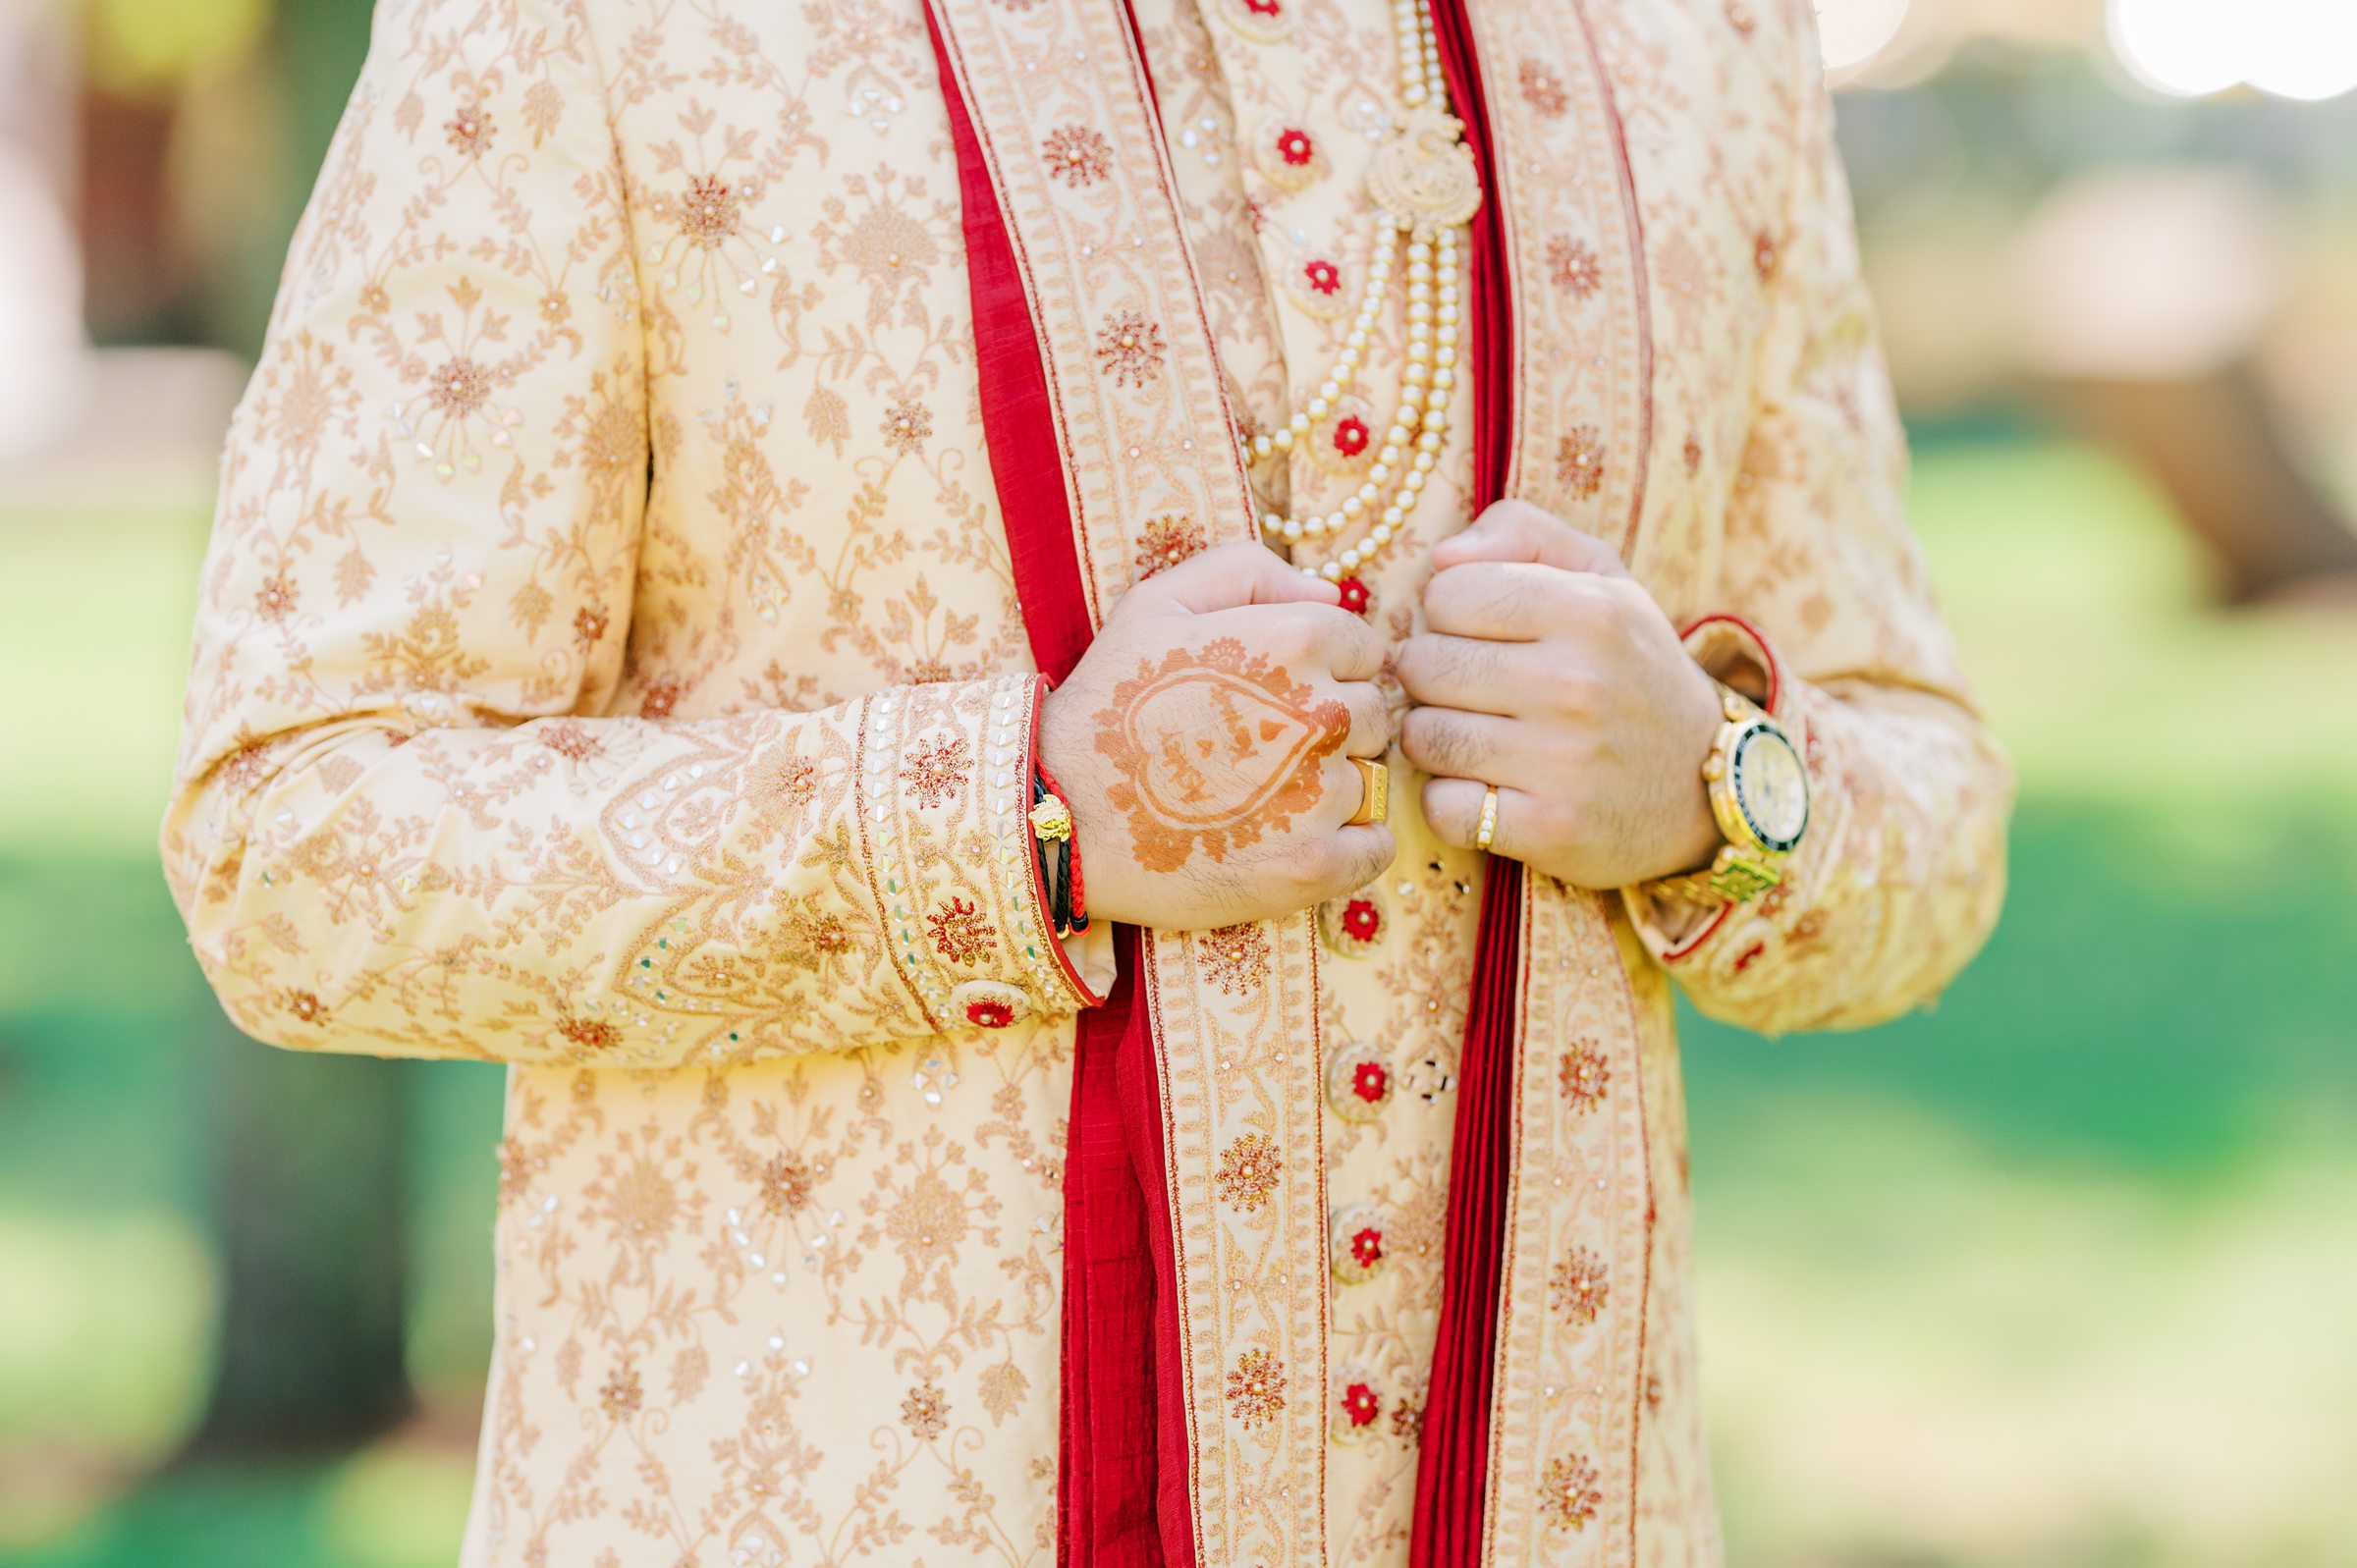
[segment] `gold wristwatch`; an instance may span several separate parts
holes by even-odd
[[[1787,734],[1746,697],[1722,684],[1719,688],[1725,720],[1702,770],[1712,812],[1727,841],[1709,867],[1695,873],[1665,879],[1660,886],[1667,892],[1703,905],[1748,903],[1782,881],[1781,864],[1803,836],[1809,817],[1809,786],[1803,760]]]

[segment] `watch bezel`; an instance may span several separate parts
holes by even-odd
[[[1761,850],[1773,854],[1787,854],[1799,844],[1807,831],[1813,804],[1806,767],[1798,748],[1781,727],[1765,717],[1755,717],[1745,724],[1727,748],[1727,790],[1746,833]],[[1789,752],[1799,772],[1801,794],[1800,820],[1788,837],[1777,838],[1763,827],[1744,789],[1745,760],[1751,748],[1765,732]]]

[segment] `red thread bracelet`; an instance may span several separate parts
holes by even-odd
[[[1080,857],[1077,844],[1076,819],[1072,818],[1070,799],[1042,758],[1035,758],[1035,767],[1041,782],[1049,791],[1065,804],[1068,818],[1072,824],[1065,840],[1069,906],[1068,931],[1074,933],[1086,930],[1086,921]]]

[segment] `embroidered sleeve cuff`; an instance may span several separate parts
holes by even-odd
[[[1005,1028],[1035,1014],[1055,1016],[1099,1003],[1110,982],[1112,941],[1081,942],[1077,959],[1054,937],[1027,816],[1042,681],[1033,675],[993,680],[895,688],[867,700],[860,724],[859,811],[870,888],[882,913],[890,958],[900,979],[933,1029]]]

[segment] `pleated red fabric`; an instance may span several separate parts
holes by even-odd
[[[1115,931],[1119,977],[1105,1003],[1079,1018],[1065,1170],[1065,1280],[1059,1500],[1059,1562],[1075,1568],[1193,1568],[1182,1379],[1159,1092],[1148,1004],[1138,994],[1140,933],[1123,926]],[[983,423],[1018,598],[1036,667],[1056,682],[1068,676],[1093,638],[1037,333],[1011,237],[938,21],[928,8],[927,18],[958,158]]]
[[[1521,959],[1522,866],[1495,856],[1488,861],[1473,978],[1460,1060],[1445,1225],[1443,1296],[1419,1456],[1410,1568],[1477,1568],[1480,1560],[1501,1287]],[[1482,79],[1463,0],[1429,0],[1452,97],[1481,176],[1484,199],[1469,238],[1469,363],[1473,405],[1474,487],[1470,500],[1476,511],[1505,494],[1512,420],[1512,351],[1507,271]]]

